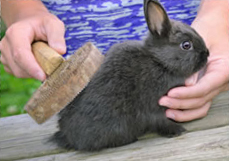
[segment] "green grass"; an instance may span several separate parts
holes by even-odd
[[[1,76],[0,81],[1,79],[0,94],[0,116],[3,117],[15,115],[25,113],[24,109],[24,106],[29,99],[32,95],[35,90],[40,86],[41,82],[31,79],[20,79],[6,73],[2,64],[0,64],[0,72]]]
[[[41,83],[39,81],[32,79],[20,79],[8,74],[4,70],[4,66],[0,62],[0,117],[3,117],[26,113],[23,108],[26,103],[32,95],[35,90],[39,87]],[[5,31],[2,30],[2,28],[1,29],[1,35],[0,33],[1,38],[4,37]],[[2,26],[2,24],[1,23],[1,28]]]

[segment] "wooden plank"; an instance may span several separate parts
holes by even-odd
[[[189,131],[193,131],[207,129],[224,126],[225,125],[229,125],[229,91],[228,91],[221,94],[213,100],[213,103],[211,107],[207,116],[203,119],[201,119],[185,123],[182,123],[187,130]]]
[[[98,152],[91,153],[75,152],[70,152],[62,154],[52,155],[43,157],[20,160],[21,161],[77,161],[82,161],[80,160],[89,161],[146,161],[150,160],[157,161],[166,161],[189,160],[198,161],[202,160],[211,161],[228,161],[229,157],[229,126],[207,130],[199,131],[188,133],[182,136],[174,138],[159,138],[145,139],[129,145],[118,148],[109,149]]]
[[[23,158],[27,158],[35,156],[41,156],[49,154],[58,153],[62,151],[64,150],[59,149],[55,146],[48,144],[47,145],[47,140],[56,130],[57,132],[56,121],[58,119],[54,118],[44,124],[40,125],[38,125],[34,120],[33,121],[29,115],[25,114],[26,115],[22,115],[5,118],[0,119],[0,161],[5,160],[13,160]]]
[[[54,117],[50,120],[44,124],[38,125],[26,114],[22,115],[5,118],[0,118],[0,160],[13,160],[20,159],[37,157],[46,155],[55,154],[62,152],[66,151],[53,145],[47,143],[47,138],[52,135],[56,130],[57,132],[56,123],[57,117]],[[185,128],[189,131],[194,131],[202,129],[209,129],[229,125],[229,91],[220,95],[215,99],[211,109],[210,110],[208,116],[203,119],[195,121],[188,123],[184,123]],[[150,135],[144,138],[153,139],[156,135]],[[115,149],[119,152],[119,147]]]

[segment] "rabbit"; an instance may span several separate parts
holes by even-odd
[[[172,88],[184,85],[185,79],[206,66],[209,53],[203,40],[194,29],[183,23],[169,19],[163,6],[157,0],[144,0],[144,12],[149,31],[147,37],[141,41],[128,41],[113,45],[106,54],[104,61],[87,86],[77,97],[60,112],[59,117],[59,131],[52,136],[51,140],[61,147],[68,149],[73,149],[81,151],[98,151],[105,148],[109,148],[121,146],[135,142],[141,136],[147,133],[156,133],[165,137],[172,137],[181,135],[186,130],[181,125],[169,119],[165,115],[166,108],[158,104],[159,99],[164,95]]]

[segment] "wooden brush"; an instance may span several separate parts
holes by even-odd
[[[45,43],[43,42],[35,42],[32,46],[32,50],[34,54],[37,61],[44,71],[48,76],[46,80],[42,84],[27,103],[25,106],[25,109],[32,118],[39,124],[43,123],[66,106],[69,103],[85,88],[94,74],[99,68],[103,61],[104,57],[99,51],[93,44],[89,42],[79,49],[72,55],[66,60],[62,56],[56,52]]]

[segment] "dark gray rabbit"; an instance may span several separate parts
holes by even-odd
[[[135,41],[130,41],[115,45],[109,50],[103,63],[86,88],[60,113],[59,126],[59,131],[52,137],[52,141],[56,142],[61,147],[85,151],[96,151],[104,148],[121,146],[136,141],[138,137],[149,132],[155,132],[163,136],[171,137],[180,135],[185,129],[165,116],[166,107],[160,106],[157,101],[172,88],[183,85],[186,78],[193,74],[206,65],[207,59],[209,54],[204,42],[200,36],[189,26],[169,19],[163,7],[156,0],[144,0],[144,7],[145,17],[150,31],[147,38],[143,42]]]

